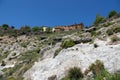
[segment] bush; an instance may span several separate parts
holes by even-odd
[[[33,32],[40,31],[40,28],[37,26],[33,27],[32,30]]]
[[[104,77],[105,79],[106,80],[107,80],[106,77],[109,77],[110,75],[106,70],[104,67],[104,65],[100,60],[96,60],[96,62],[90,65],[92,66],[89,66],[89,70],[93,72],[94,76],[92,77],[96,80],[104,80]]]
[[[22,66],[19,70],[20,71],[16,73],[16,76],[20,77],[21,75],[21,78],[23,74],[30,68],[32,67],[28,65],[26,65]]]
[[[9,78],[6,79],[8,80],[17,80],[13,77],[9,77]]]
[[[4,68],[3,70],[4,74],[4,78],[9,78],[7,77],[11,76],[20,69],[23,65],[22,64],[18,64],[18,65],[13,66],[15,67],[9,68]]]
[[[114,73],[116,74],[111,74],[111,76],[106,77],[106,80],[120,80],[120,74]]]
[[[0,61],[1,61],[6,58],[9,54],[9,52],[7,51],[2,54],[0,54]]]
[[[104,24],[101,26],[107,27],[113,24],[112,22],[108,22]]]
[[[105,32],[109,35],[113,35],[114,33],[112,29],[109,29]]]
[[[46,30],[47,33],[50,33],[52,29],[49,27],[47,27]]]
[[[109,35],[114,35],[112,34],[120,32],[120,26],[113,28],[107,30],[106,33]]]
[[[20,62],[16,63],[14,67],[9,68],[5,68],[2,70],[4,73],[3,78],[5,78],[5,80],[7,80],[7,77],[8,79],[11,75],[11,77],[15,77],[15,80],[17,79],[18,80],[23,80],[23,77],[22,77],[25,72],[29,69],[31,68],[35,61],[39,60],[37,59],[41,57],[40,53],[39,55],[40,49],[34,49],[36,50],[31,50],[21,54],[17,60],[18,61]]]
[[[27,47],[27,44],[28,46],[30,42],[28,41],[24,42],[23,41],[20,45],[25,48]]]
[[[9,25],[5,24],[3,24],[2,27],[5,31],[6,30],[9,28]]]
[[[75,67],[74,68],[70,68],[68,72],[68,75],[65,77],[61,79],[63,80],[79,80],[83,78],[83,75],[80,69],[81,68]]]
[[[101,16],[97,14],[96,17],[95,21],[94,22],[95,25],[99,24],[100,22],[104,20],[104,17]]]
[[[117,14],[118,13],[114,10],[113,10],[109,12],[108,17],[110,18]]]
[[[94,63],[89,67],[90,71],[92,71],[95,76],[99,75],[100,74],[101,75],[103,70],[105,70],[104,65],[101,61],[97,60],[96,61],[94,65]]]
[[[73,79],[78,80],[79,78],[83,78],[83,75],[80,69],[81,68],[75,67],[74,68],[70,68],[69,71],[68,75],[70,79]]]
[[[112,74],[106,71],[106,68],[105,70],[104,65],[101,61],[97,60],[96,61],[96,62],[92,64],[89,68],[90,70],[88,71],[92,71],[94,75],[94,79],[97,80],[120,80],[120,75],[115,73],[116,74]]]
[[[114,36],[111,36],[111,42],[114,42],[119,40],[119,39],[116,35],[112,35]]]
[[[91,36],[96,36],[97,35],[96,31],[92,31],[91,34]]]
[[[69,77],[65,77],[60,80],[70,80]]]
[[[40,57],[40,53],[39,55],[40,49],[35,49],[37,50],[32,50],[24,53],[20,55],[22,56],[18,59],[26,62],[29,64],[34,62],[37,61],[38,57]]]
[[[5,66],[6,65],[5,61],[2,61],[2,62],[1,66]]]
[[[54,58],[53,56],[54,59],[59,53],[62,49],[63,48],[60,48],[56,50],[54,54]]]
[[[69,40],[64,41],[61,46],[62,48],[66,48],[74,46],[76,44],[72,41],[74,40],[69,39]]]
[[[120,32],[120,26],[119,26],[115,28],[112,30],[116,33]]]

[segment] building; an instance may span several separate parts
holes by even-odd
[[[52,28],[52,32],[55,32],[55,28]]]
[[[78,24],[76,24],[65,26],[57,26],[54,28],[54,32],[65,31],[78,30],[80,30],[84,28],[84,24],[82,23]]]
[[[43,27],[43,32],[46,32],[47,28],[48,27]]]

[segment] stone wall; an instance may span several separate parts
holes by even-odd
[[[83,23],[79,23],[81,24],[76,24],[65,26],[57,26],[54,28],[54,32],[63,31],[78,30],[79,30],[83,29],[84,25]]]

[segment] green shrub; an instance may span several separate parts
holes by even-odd
[[[114,73],[116,74],[111,74],[111,75],[106,77],[106,80],[120,80],[120,74]]]
[[[5,66],[6,65],[5,61],[2,61],[1,66]]]
[[[40,28],[37,26],[33,27],[32,30],[33,32],[40,31]]]
[[[70,80],[69,77],[65,77],[60,80]]]
[[[23,80],[23,77],[18,76],[20,77],[18,78],[14,77],[10,76],[12,77],[8,77],[8,78],[4,80]]]
[[[97,35],[103,34],[102,33],[101,31],[97,31],[96,34]]]
[[[25,48],[27,47],[27,45],[31,42],[27,41],[26,42],[22,42],[20,45]]]
[[[9,28],[9,25],[7,24],[3,24],[2,27],[5,31],[6,30]]]
[[[119,39],[116,35],[112,35],[110,39],[111,39],[111,42],[114,42],[119,40]]]
[[[91,34],[91,36],[96,36],[97,35],[96,31],[92,31]]]
[[[50,33],[52,29],[49,27],[47,27],[46,30],[47,33]]]
[[[70,68],[68,72],[68,75],[65,77],[60,80],[81,80],[83,77],[83,75],[80,69],[81,68],[75,67],[71,68]]]
[[[117,14],[118,13],[114,10],[113,10],[109,12],[108,17],[110,18]]]
[[[107,27],[113,24],[112,22],[108,22],[104,24],[101,26]]]
[[[13,66],[15,67],[9,68],[5,68],[2,70],[4,73],[4,78],[9,78],[7,77],[11,76],[16,72],[22,67],[22,64],[18,64],[18,65]]]
[[[20,29],[21,32],[26,32],[24,33],[29,32],[31,31],[31,27],[29,26],[22,26]]]
[[[105,32],[109,35],[113,35],[114,33],[112,29],[109,29]]]
[[[101,75],[103,70],[105,70],[104,65],[101,61],[97,60],[96,60],[95,64],[93,63],[89,68],[93,73],[95,76],[100,75]]]
[[[39,51],[41,50],[39,49],[35,49],[37,50],[32,50],[24,53],[20,55],[22,56],[18,59],[26,62],[29,64],[34,63],[32,62],[37,61],[38,57],[40,57]]]
[[[54,58],[57,56],[62,49],[63,48],[60,48],[56,50],[53,57]]]
[[[0,61],[1,61],[6,58],[9,54],[9,52],[7,51],[2,54],[0,54]]]
[[[3,75],[0,75],[0,80],[5,80],[3,77]]]
[[[74,40],[68,39],[70,40],[66,40],[62,43],[61,47],[64,48],[68,48],[74,46],[76,44],[72,41]]]
[[[94,79],[97,80],[120,80],[120,75],[115,73],[115,74],[110,73],[107,71],[106,70],[104,67],[104,65],[101,61],[97,60],[96,61],[96,62],[92,64],[89,68],[90,70],[88,71],[92,71],[94,75]]]
[[[8,80],[17,80],[13,77],[9,77],[9,78],[6,79]]]
[[[21,78],[23,74],[30,68],[32,67],[29,65],[25,65],[23,66],[22,66],[20,70],[19,71],[19,72],[15,73],[17,74],[15,75],[20,77],[21,75]]]
[[[120,26],[113,28],[107,30],[106,33],[109,35],[114,35],[112,34],[120,32]]]
[[[104,17],[103,17],[98,14],[97,13],[96,18],[94,22],[95,25],[99,24],[100,22],[104,20]]]
[[[90,65],[92,66],[89,66],[90,71],[92,71],[94,75],[94,79],[97,80],[105,80],[103,79],[111,75],[109,75],[109,74],[104,67],[104,65],[100,60],[96,60],[96,62],[92,64]]]
[[[4,73],[3,79],[4,77],[5,79],[6,80],[7,80],[8,76],[9,78],[10,76],[15,78],[15,80],[17,79],[18,80],[23,80],[23,77],[22,77],[25,72],[30,68],[31,68],[35,61],[39,60],[37,59],[41,57],[39,53],[40,49],[34,49],[36,50],[31,50],[27,52],[21,54],[17,60],[18,61],[21,63],[19,64],[20,63],[16,63],[14,67],[9,68],[5,68],[2,70]]]
[[[80,69],[81,68],[75,67],[74,68],[70,68],[68,74],[68,75],[70,79],[79,80],[81,78],[83,78],[83,75]]]
[[[112,30],[116,33],[120,32],[120,26],[119,26],[115,28]]]

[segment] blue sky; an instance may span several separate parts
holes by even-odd
[[[107,16],[108,12],[112,10],[116,10],[116,11],[120,12],[120,0],[0,0],[0,25],[4,24],[5,23],[11,26],[16,26],[14,27],[18,28],[25,25],[34,26],[40,26],[44,25],[45,26],[49,26],[53,27],[59,25],[69,25],[71,24],[83,22],[86,26],[88,26],[92,24],[95,18],[96,14],[99,14],[103,16]]]

